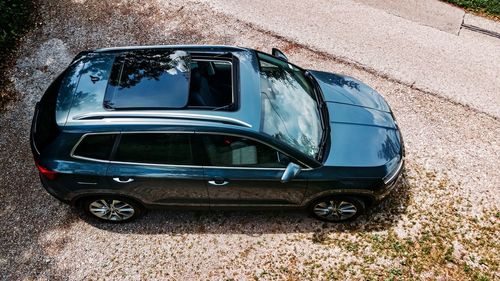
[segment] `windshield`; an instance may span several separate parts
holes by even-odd
[[[322,135],[322,131],[320,115],[313,88],[308,79],[304,76],[304,72],[300,69],[286,62],[264,54],[258,53],[260,68],[260,75],[262,106],[262,122],[261,127],[262,132],[266,133],[291,146],[311,157],[316,157],[318,153]]]

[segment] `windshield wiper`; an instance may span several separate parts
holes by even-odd
[[[328,139],[329,132],[329,128],[326,122],[322,122],[321,126],[322,126],[322,136],[321,138],[318,146],[319,146],[318,150],[317,159],[318,161],[322,161],[324,156],[324,151],[326,147],[326,143]],[[325,118],[322,113],[322,121],[325,119]]]
[[[329,130],[325,127],[323,127],[323,132],[322,137],[319,144],[318,155],[318,157],[317,157],[319,161],[323,160],[325,148],[326,148],[326,143],[328,139]]]
[[[321,91],[316,81],[309,71],[306,70],[305,73],[306,76],[310,81],[313,87],[316,96],[317,106],[320,113],[322,130],[322,137],[320,141],[319,146],[317,157],[319,161],[323,160],[324,155],[323,155],[330,130],[329,123],[329,119],[327,107],[325,102],[322,97]]]

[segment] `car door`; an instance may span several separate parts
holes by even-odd
[[[201,133],[196,133],[201,142],[205,161],[204,165],[211,207],[224,207],[253,206],[257,207],[272,206],[296,206],[301,203],[307,186],[307,180],[299,176],[292,181],[285,183],[279,181],[290,159],[283,154],[265,144],[250,138],[232,135]]]
[[[71,192],[83,194],[84,193],[92,193],[96,190],[102,190],[108,188],[108,183],[106,179],[106,174],[108,167],[108,161],[118,133],[87,133],[79,139],[71,151],[69,161],[60,161],[60,167],[64,169],[58,180],[63,188]],[[56,145],[62,152],[67,150],[61,148],[73,144],[77,135],[69,134],[66,142],[63,137]]]
[[[180,206],[208,208],[209,204],[208,194],[202,167],[198,162],[192,150],[193,144],[192,132],[141,132],[127,133],[123,132],[119,138],[118,144],[113,155],[107,172],[108,178],[115,189],[123,191],[138,198],[147,203],[165,206]]]

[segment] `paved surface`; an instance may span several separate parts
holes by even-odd
[[[496,33],[500,34],[500,23],[492,20],[486,19],[485,18],[470,14],[465,14],[463,23],[466,24],[478,27]]]
[[[434,93],[469,106],[498,118],[500,117],[500,93],[500,40],[494,41],[477,37],[473,40],[452,34],[391,14],[379,9],[352,0],[320,0],[295,2],[258,0],[244,2],[228,0],[203,0],[217,10],[276,33],[345,61],[370,69],[381,75],[385,75],[422,90]]]
[[[500,222],[500,175],[498,171],[500,155],[500,121],[488,115],[442,98],[437,93],[426,93],[352,64],[335,59],[331,55],[314,53],[298,44],[252,26],[202,3],[187,4],[183,1],[122,2],[49,0],[40,2],[40,20],[43,24],[24,39],[16,65],[11,69],[10,77],[20,98],[0,113],[0,246],[0,280],[143,280],[147,279],[176,280],[395,280],[500,280],[498,259]],[[348,74],[370,84],[388,100],[398,119],[407,146],[407,159],[405,183],[388,201],[357,221],[346,225],[324,224],[299,213],[261,212],[194,213],[190,212],[151,212],[145,217],[130,224],[112,225],[82,219],[69,207],[58,202],[45,192],[40,184],[33,164],[28,142],[28,135],[34,104],[48,85],[79,51],[90,48],[140,44],[175,44],[179,43],[219,44],[223,43],[247,46],[269,52],[272,45],[287,51],[291,60],[306,67]]]
[[[457,35],[460,29],[465,12],[461,9],[440,1],[432,0],[407,0],[403,1],[399,0],[353,0],[356,2],[368,5],[377,9],[381,12],[385,12],[408,20],[422,25],[431,27]]]

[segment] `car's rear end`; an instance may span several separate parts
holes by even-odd
[[[39,102],[36,103],[35,111],[32,123],[30,136],[31,138],[31,145],[32,151],[36,161],[40,156],[42,151],[61,133],[55,119],[55,111],[59,89],[63,75],[61,75],[51,84]]]
[[[180,55],[185,53],[168,48],[160,50],[128,50],[126,56],[122,50],[111,50],[87,52],[79,54],[66,70],[51,84],[36,107],[32,125],[30,141],[35,161],[44,188],[52,195],[63,202],[72,203],[82,206],[89,200],[98,196],[109,196],[102,200],[108,200],[110,194],[121,196],[120,201],[125,202],[123,197],[128,195],[122,183],[116,184],[117,180],[107,176],[110,155],[122,127],[119,119],[125,120],[134,116],[135,111],[161,110],[165,109],[180,110],[187,105],[190,85],[189,73],[177,64],[171,65],[177,60],[181,60]],[[227,63],[230,56],[224,53],[225,61],[219,53],[216,61],[226,67],[227,85],[231,85],[233,78],[231,64]],[[232,103],[212,104],[219,110],[232,111]],[[112,112],[121,111],[113,121],[102,121],[105,116],[113,117]],[[94,140],[105,136],[111,136],[105,144]],[[206,62],[208,57],[197,58],[196,62],[198,69],[201,62]],[[227,91],[227,100],[235,101],[232,91]],[[197,109],[211,113],[214,107]],[[132,122],[134,127],[142,127],[140,122]],[[181,102],[178,92],[186,94]],[[130,206],[134,203],[127,201]]]
[[[95,93],[101,90],[95,88],[105,86],[108,75],[101,70],[106,60],[89,56],[84,53],[77,56],[71,64],[48,88],[36,106],[31,128],[30,141],[36,167],[40,173],[40,178],[43,185],[50,194],[62,201],[67,202],[71,200],[73,191],[82,187],[77,182],[92,183],[92,187],[98,187],[96,179],[101,175],[105,175],[105,168],[97,169],[91,169],[70,156],[72,150],[85,131],[74,127],[69,129],[65,126],[71,112],[76,114],[87,106],[97,104],[98,98],[94,101]],[[93,77],[103,78],[100,81],[80,81],[83,74],[88,74]],[[109,69],[111,66],[112,59],[108,59]]]
[[[52,181],[56,181],[58,177],[58,173],[50,163],[45,159],[47,154],[46,152],[54,142],[61,134],[61,130],[57,124],[56,119],[56,109],[59,90],[64,74],[64,72],[51,84],[39,102],[36,104],[34,116],[32,122],[30,137],[30,143],[34,158],[35,164],[40,174],[40,178],[44,186],[48,192],[57,198],[62,200],[57,191],[51,188],[49,182]]]
[[[51,144],[62,132],[61,127],[65,125],[66,120],[68,113],[73,101],[73,96],[78,85],[81,67],[79,61],[89,52],[83,52],[78,54],[68,68],[61,73],[51,84],[44,93],[40,101],[36,103],[35,111],[32,123],[30,138],[31,147],[36,161],[40,161],[44,152]]]

